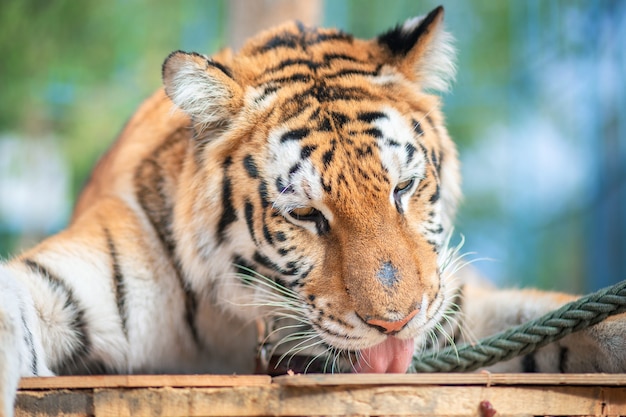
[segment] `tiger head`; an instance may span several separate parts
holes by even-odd
[[[413,19],[371,40],[361,40],[337,30],[308,28],[298,23],[289,23],[256,36],[237,53],[225,51],[211,58],[196,53],[172,52],[163,65],[164,90],[176,106],[190,117],[196,134],[183,175],[185,181],[176,202],[174,232],[179,243],[179,257],[190,286],[201,293],[209,292],[224,309],[248,319],[264,314],[287,315],[306,328],[300,344],[332,350],[355,353],[371,352],[377,347],[405,360],[412,354],[413,340],[423,337],[440,321],[446,302],[441,263],[460,191],[456,150],[444,127],[439,98],[431,93],[446,90],[454,72],[453,53],[448,34],[442,29],[443,9],[439,7],[426,16]],[[356,363],[360,370],[390,371],[392,359],[379,367]]]

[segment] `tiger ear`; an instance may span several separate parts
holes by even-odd
[[[229,68],[200,54],[177,51],[170,54],[163,63],[162,76],[166,93],[173,103],[190,116],[194,122],[202,126],[221,124],[227,123],[240,109],[243,103],[243,90],[233,78]]]
[[[452,36],[443,30],[443,21],[444,11],[443,7],[439,6],[427,15],[410,19],[376,38],[377,43],[385,50],[390,58],[391,64],[395,66],[406,76],[411,80],[418,83],[422,89],[444,92],[448,91],[455,75],[455,51],[452,45]]]

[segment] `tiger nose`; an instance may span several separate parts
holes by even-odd
[[[419,312],[419,309],[416,309],[410,313],[402,319],[397,321],[388,321],[380,319],[372,319],[366,320],[366,323],[373,327],[377,328],[386,334],[394,334],[398,332],[405,327],[408,322]]]

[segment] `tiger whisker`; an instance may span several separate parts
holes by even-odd
[[[320,357],[328,353],[328,352],[332,352],[332,348],[330,347],[326,347],[326,349],[313,357],[314,358],[310,359],[306,366],[304,370],[304,373],[306,373],[311,365]],[[328,361],[328,357],[327,355],[325,365],[323,369],[325,373],[326,367],[326,365]]]
[[[249,279],[253,282],[258,283],[270,288],[275,289],[285,295],[292,296],[292,298],[299,298],[298,293],[261,274],[256,271],[244,266],[235,264],[235,266],[240,270],[247,272],[237,272],[236,275],[244,280]]]
[[[287,351],[280,356],[277,363],[280,363],[285,357],[289,356],[290,358],[288,362],[295,356],[301,352],[305,350],[310,349],[314,347],[324,343],[323,341],[319,340],[314,343],[305,345],[306,342],[313,340],[318,336],[313,334],[313,336],[303,341],[292,347]]]

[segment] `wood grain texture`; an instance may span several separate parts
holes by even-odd
[[[277,377],[273,379],[263,376],[220,376],[208,375],[67,377],[50,379],[38,378],[23,380],[18,396],[17,416],[159,416],[249,416],[342,415],[365,416],[373,415],[422,416],[480,416],[480,401],[488,401],[497,412],[496,416],[545,415],[626,415],[626,375],[468,374],[422,374],[418,375],[317,375]]]
[[[24,390],[41,389],[66,389],[89,388],[117,388],[164,387],[223,387],[244,385],[248,386],[267,385],[272,382],[272,377],[265,375],[92,375],[88,376],[73,376],[43,377],[21,378],[19,388]]]

